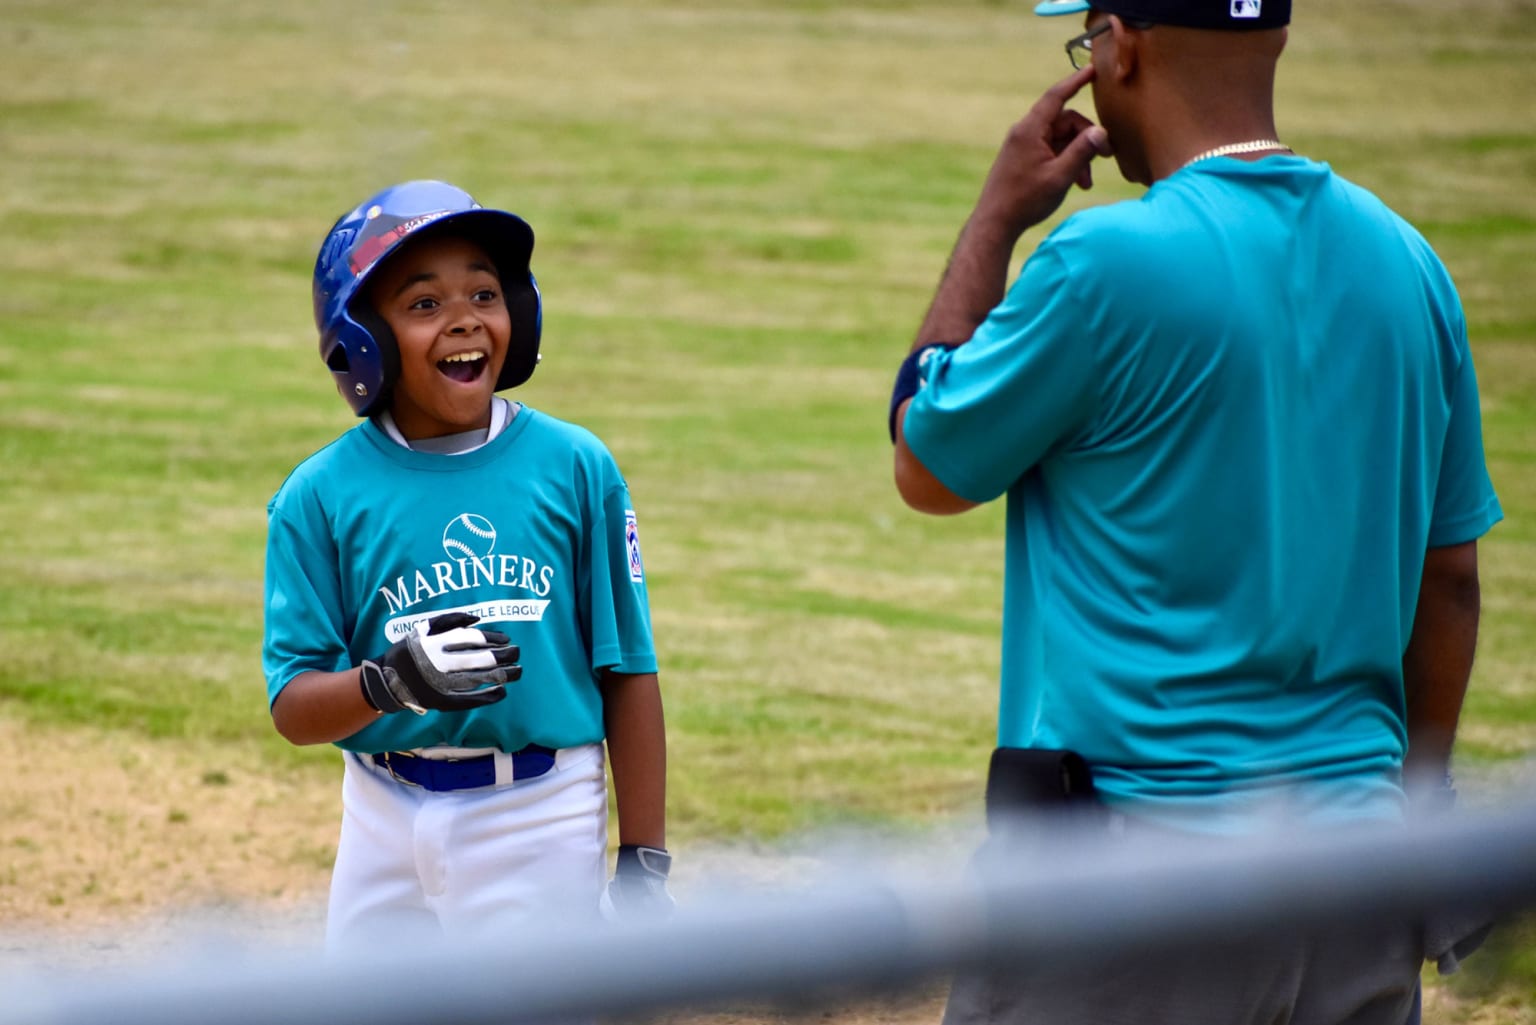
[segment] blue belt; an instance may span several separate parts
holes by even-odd
[[[487,787],[496,784],[496,756],[492,754],[463,759],[433,759],[402,752],[382,752],[370,755],[374,763],[388,771],[396,780],[434,792],[447,792]],[[555,750],[538,745],[530,745],[511,754],[514,781],[536,778],[549,772],[555,765]]]

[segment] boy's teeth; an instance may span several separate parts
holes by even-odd
[[[483,350],[473,350],[444,357],[438,364],[438,370],[451,380],[466,384],[479,380],[488,365],[487,353]]]

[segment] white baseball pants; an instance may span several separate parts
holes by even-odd
[[[334,951],[391,934],[378,927],[454,937],[503,934],[529,916],[596,914],[606,875],[607,797],[602,744],[594,744],[557,751],[555,767],[540,777],[474,790],[436,793],[399,782],[365,756],[347,753],[343,788],[343,820],[330,893],[326,945]]]

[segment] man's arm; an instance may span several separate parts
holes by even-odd
[[[975,508],[978,504],[956,495],[934,476],[910,450],[905,441],[904,421],[910,398],[899,409],[896,416],[895,481],[899,493],[906,504],[916,511],[932,515],[954,515]]]
[[[962,232],[910,351],[915,354],[933,343],[961,344],[968,341],[988,315],[1004,298],[1009,262],[1021,233],[1053,214],[1074,182],[1084,189],[1092,187],[1090,164],[1095,155],[1110,155],[1107,134],[1082,115],[1064,106],[1094,75],[1091,65],[1052,86],[1020,121],[1013,125],[988,175],[977,203]],[[911,396],[896,396],[900,404],[894,418],[896,487],[906,503],[917,511],[940,515],[963,512],[977,505],[951,492],[920,461],[905,443],[904,423]]]
[[[1452,807],[1456,791],[1448,785],[1451,753],[1473,662],[1481,606],[1475,541],[1427,550],[1413,629],[1403,662],[1409,740],[1403,778],[1411,805],[1421,815],[1444,813]],[[1425,958],[1437,962],[1440,975],[1453,974],[1464,960],[1481,947],[1496,919],[1486,908],[1460,904],[1431,909],[1424,922]]]
[[[1480,591],[1475,540],[1461,544],[1427,549],[1412,633],[1403,660],[1409,743],[1404,774],[1406,784],[1413,789],[1439,786],[1449,771],[1451,751],[1473,663],[1480,612]]]
[[[1004,296],[1009,260],[1022,233],[1055,213],[1074,183],[1086,190],[1092,187],[1091,160],[1111,153],[1106,132],[1079,113],[1064,106],[1094,76],[1091,65],[1054,84],[1010,130],[988,174],[978,201],[960,234],[950,260],[911,350],[915,351],[934,342],[960,343],[968,339]]]

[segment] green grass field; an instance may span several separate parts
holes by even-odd
[[[332,219],[365,194],[399,179],[440,176],[527,217],[540,236],[534,264],[546,301],[545,363],[521,398],[597,431],[617,454],[639,506],[671,732],[673,841],[766,842],[836,822],[908,829],[975,813],[993,726],[1002,510],[935,522],[904,511],[891,486],[884,418],[889,381],[1006,126],[1068,68],[1060,44],[1077,28],[1006,2],[435,2],[0,1],[0,719],[41,729],[105,731],[163,747],[206,742],[316,781],[338,775],[333,752],[291,749],[270,729],[259,665],[264,505],[290,467],[352,423],[315,354],[308,293],[314,250]],[[1536,472],[1536,6],[1529,0],[1299,2],[1278,96],[1283,138],[1370,188],[1417,224],[1442,254],[1463,292],[1482,384],[1488,454],[1508,519],[1484,542],[1484,633],[1460,747],[1461,764],[1494,777],[1536,751]],[[1532,1021],[1531,971],[1517,949],[1466,986],[1479,1021]],[[1093,194],[1074,193],[1063,210],[1136,194],[1103,165]]]

